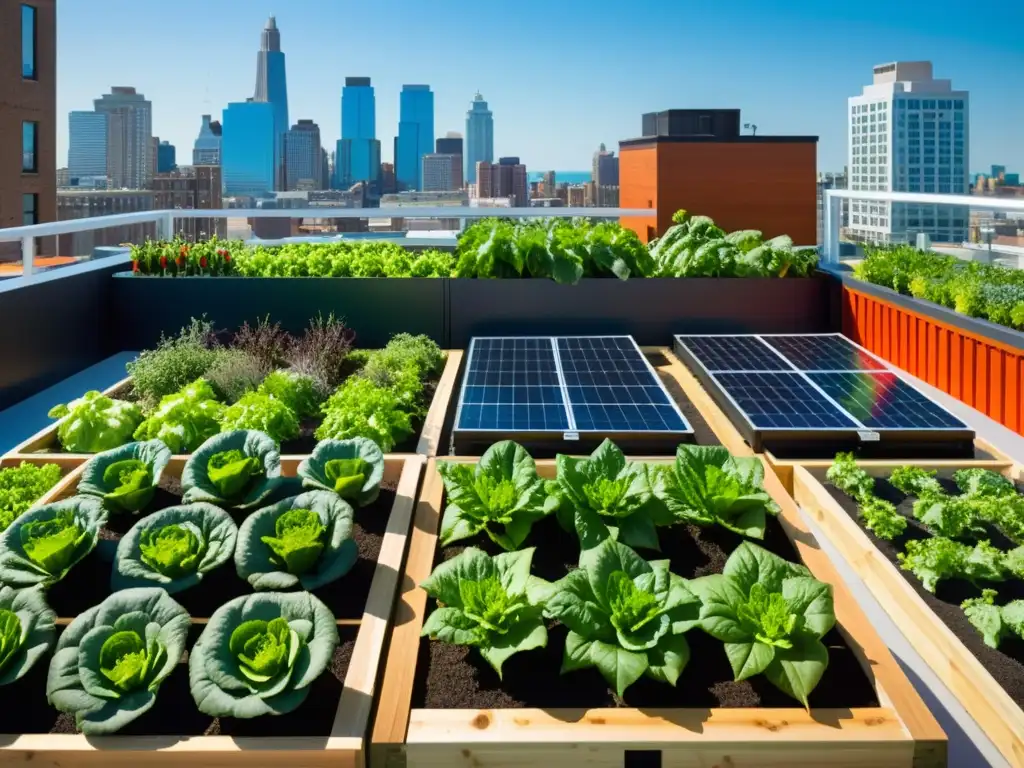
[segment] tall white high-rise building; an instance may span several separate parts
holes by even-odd
[[[969,92],[953,90],[951,81],[933,79],[931,62],[897,62],[875,66],[873,84],[865,86],[861,95],[849,98],[849,186],[851,190],[949,194],[968,194],[969,182]],[[871,242],[913,242],[917,233],[927,233],[934,242],[962,242],[968,238],[968,209],[963,207],[858,201],[850,201],[849,233],[854,239]]]

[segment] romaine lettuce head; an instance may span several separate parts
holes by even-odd
[[[161,588],[139,588],[116,592],[97,606],[79,615],[60,636],[47,678],[47,697],[52,707],[75,716],[77,726],[88,736],[114,733],[153,707],[160,685],[178,665],[184,652],[190,621],[188,613]]]
[[[96,544],[100,528],[106,523],[107,514],[100,500],[94,497],[76,496],[26,511],[0,535],[0,583],[19,588],[40,585],[47,587],[63,579],[71,568],[92,551]]]
[[[63,419],[58,426],[58,440],[66,451],[80,453],[96,453],[114,448],[130,441],[135,430],[143,420],[143,415],[138,405],[128,401],[113,399],[93,390],[65,405],[54,406],[49,412],[49,417]]]
[[[828,665],[828,651],[820,639],[835,625],[832,586],[812,577],[805,567],[790,562],[750,542],[744,542],[730,555],[722,573],[693,579],[688,586],[701,600],[700,625],[705,632],[722,641],[737,681],[763,673],[773,685],[809,708],[808,697],[820,680]]]
[[[336,580],[348,573],[357,560],[358,550],[353,535],[353,511],[351,506],[333,492],[316,490],[306,492],[258,510],[247,517],[240,526],[235,558],[237,574],[258,590],[288,589],[300,584],[304,589],[312,590]]]
[[[78,488],[79,494],[101,498],[110,512],[140,512],[152,499],[163,472],[171,457],[171,451],[162,441],[153,440],[142,442],[135,442],[98,454],[86,463]]]
[[[538,477],[534,460],[523,447],[512,441],[502,441],[491,446],[475,465],[439,461],[438,468],[447,492],[447,503],[441,525],[441,545],[446,546],[453,542],[471,537],[482,531],[500,546],[509,551],[519,548],[528,536],[534,523],[555,510],[558,501],[548,493],[545,483]]]
[[[188,503],[203,501],[219,506],[246,509],[256,507],[277,488],[281,474],[279,450],[274,440],[266,434],[251,430],[236,430],[216,435],[208,440],[189,458],[182,472],[183,502]]]
[[[156,409],[134,432],[135,440],[161,439],[174,454],[190,453],[221,430],[220,421],[226,406],[217,401],[215,391],[205,379],[199,378],[177,392],[164,396]]]
[[[158,586],[173,594],[200,583],[205,574],[228,561],[234,553],[238,532],[236,524],[227,512],[208,503],[196,502],[191,504],[164,508],[142,519],[124,535],[118,544],[111,584],[113,590],[144,586]]]
[[[19,590],[4,585],[0,590],[0,686],[8,685],[23,677],[41,657],[49,651],[56,639],[56,614],[48,606],[42,586]]]
[[[190,653],[189,672],[191,690],[199,710],[209,716],[246,718],[289,713],[302,704],[309,692],[309,686],[323,673],[340,641],[334,617],[326,605],[308,592],[291,593],[262,593],[234,598],[215,612]]]
[[[362,507],[374,502],[378,496],[384,470],[384,455],[377,444],[366,438],[353,438],[345,440],[323,440],[316,445],[311,455],[300,463],[297,472],[305,488],[331,491],[357,507]]]

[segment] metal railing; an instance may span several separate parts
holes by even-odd
[[[842,204],[844,200],[874,203],[901,203],[923,205],[934,205],[964,207],[977,210],[1006,211],[1024,213],[1024,198],[1009,198],[963,195],[870,191],[837,190],[824,190],[826,199],[823,209],[823,237],[824,241],[821,245],[821,262],[828,264],[838,264],[840,256],[840,230],[842,222]],[[927,233],[927,228],[914,228],[918,231]],[[947,245],[961,245],[959,242]]]
[[[174,236],[176,222],[185,219],[248,219],[271,218],[308,219],[436,219],[459,220],[461,229],[466,220],[492,217],[513,218],[585,218],[656,217],[657,209],[641,209],[578,207],[550,208],[496,208],[449,206],[408,206],[383,208],[225,209],[180,209],[127,213],[0,229],[0,243],[17,242],[21,244],[22,268],[20,276],[0,281],[0,289],[7,290],[39,280],[57,277],[97,268],[97,262],[81,263],[40,271],[35,268],[36,240],[40,238],[91,232],[108,228],[147,224],[155,225],[156,237],[169,239]],[[127,253],[99,259],[99,266],[129,262]],[[334,237],[336,233],[329,233],[326,237]],[[271,240],[268,245],[281,241]]]

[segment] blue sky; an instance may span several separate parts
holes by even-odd
[[[269,14],[276,14],[287,59],[290,119],[311,118],[318,123],[329,151],[340,134],[340,94],[345,76],[370,76],[376,89],[377,129],[385,161],[391,158],[401,84],[427,82],[435,92],[435,131],[464,130],[465,112],[478,89],[495,112],[495,154],[520,156],[530,170],[589,168],[591,155],[601,142],[616,150],[618,140],[640,134],[641,113],[671,108],[742,108],[744,121],[757,123],[760,134],[819,135],[819,170],[841,169],[847,157],[846,100],[870,81],[872,65],[894,60],[931,59],[937,76],[971,92],[971,170],[999,162],[1024,174],[1024,2],[997,0],[981,5],[945,0],[900,0],[842,2],[835,0],[781,0],[773,4],[749,0],[517,0],[508,3],[473,0],[60,0],[58,7],[58,159],[66,164],[68,110],[92,108],[92,100],[116,85],[134,86],[152,100],[154,133],[174,144],[187,163],[203,112],[219,115],[226,103],[252,96],[260,32]]]

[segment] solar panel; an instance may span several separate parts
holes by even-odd
[[[868,353],[840,335],[787,335],[783,336],[762,336],[763,341],[777,350],[798,369],[804,371],[886,371],[885,366]]]
[[[690,336],[682,337],[690,351],[708,371],[784,371],[793,370],[790,365],[755,336]]]
[[[800,373],[720,373],[715,376],[721,387],[756,428],[766,430],[808,430],[857,429],[858,425],[817,390]]]
[[[549,432],[602,432],[688,433],[692,431],[635,342],[628,336],[600,337],[532,337],[474,338],[470,345],[455,425],[455,431]]]
[[[811,373],[807,377],[866,427],[875,430],[927,430],[966,429],[965,424],[891,372],[832,372],[828,373]]]

